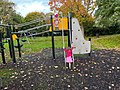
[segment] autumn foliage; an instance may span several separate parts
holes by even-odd
[[[52,11],[60,13],[58,12],[62,12],[64,16],[67,16],[68,12],[70,12],[74,13],[74,17],[78,18],[79,22],[82,24],[88,22],[93,21],[93,19],[92,14],[95,8],[95,2],[94,4],[93,0],[50,0],[49,2],[50,8]]]

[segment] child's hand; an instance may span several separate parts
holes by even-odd
[[[75,48],[73,45],[72,48]]]
[[[63,50],[66,50],[66,48],[63,48]]]

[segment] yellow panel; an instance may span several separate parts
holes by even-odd
[[[68,30],[68,18],[58,18],[59,20],[58,29],[55,29],[54,20],[53,18],[53,30],[63,30],[61,29],[66,30]],[[50,31],[52,31],[50,26],[49,32]]]
[[[18,38],[16,34],[13,34],[12,36],[13,40],[16,40]]]

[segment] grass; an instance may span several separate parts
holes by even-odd
[[[0,83],[3,85],[7,85],[7,83],[11,80],[10,77],[11,75],[14,71],[11,69],[7,69],[9,68],[5,69],[7,68],[3,69],[1,69],[0,72]]]
[[[92,45],[93,49],[115,49],[120,50],[120,34],[116,35],[110,35],[104,36],[100,36],[100,38],[94,38],[96,37],[92,38]]]
[[[32,53],[41,51],[43,49],[48,48],[52,48],[52,42],[51,37],[37,37],[34,39],[28,39],[30,43],[27,42],[23,43],[23,49],[27,49],[25,50],[30,49],[30,53],[31,51]],[[54,38],[55,44],[55,48],[62,48],[62,37],[57,36]],[[67,47],[67,37],[65,37],[65,44]]]
[[[26,55],[32,53],[34,53],[42,51],[42,49],[47,48],[52,48],[52,42],[51,37],[35,37],[37,38],[32,39],[34,38],[28,38],[28,39],[30,43],[26,42],[22,42],[20,39],[21,42],[19,43],[23,44],[22,51],[22,55]],[[116,34],[118,35],[113,35],[101,36],[98,38],[94,37],[90,37],[92,38],[92,43],[91,41],[92,45],[92,49],[94,50],[95,49],[120,49],[120,34]],[[62,48],[63,46],[62,37],[60,36],[55,36],[55,48]],[[6,57],[8,61],[10,61],[10,57],[9,52],[8,43],[5,43],[4,46],[6,48],[5,51],[5,57]],[[65,45],[66,47],[68,43],[67,43],[68,41],[66,40],[68,40],[66,36],[65,37]],[[18,57],[18,52],[16,51],[19,51],[15,48],[16,57]],[[18,44],[16,43],[18,42],[14,41],[14,45]],[[1,59],[0,62],[1,64]]]
[[[4,77],[5,76],[9,76],[9,73],[12,73],[7,69],[3,69],[1,70],[0,71],[0,76]]]

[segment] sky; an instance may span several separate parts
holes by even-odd
[[[50,12],[50,8],[48,4],[49,0],[9,0],[15,3],[16,5],[15,10],[16,8],[17,13],[18,13],[24,17],[30,12],[34,12],[35,11],[47,13]]]

